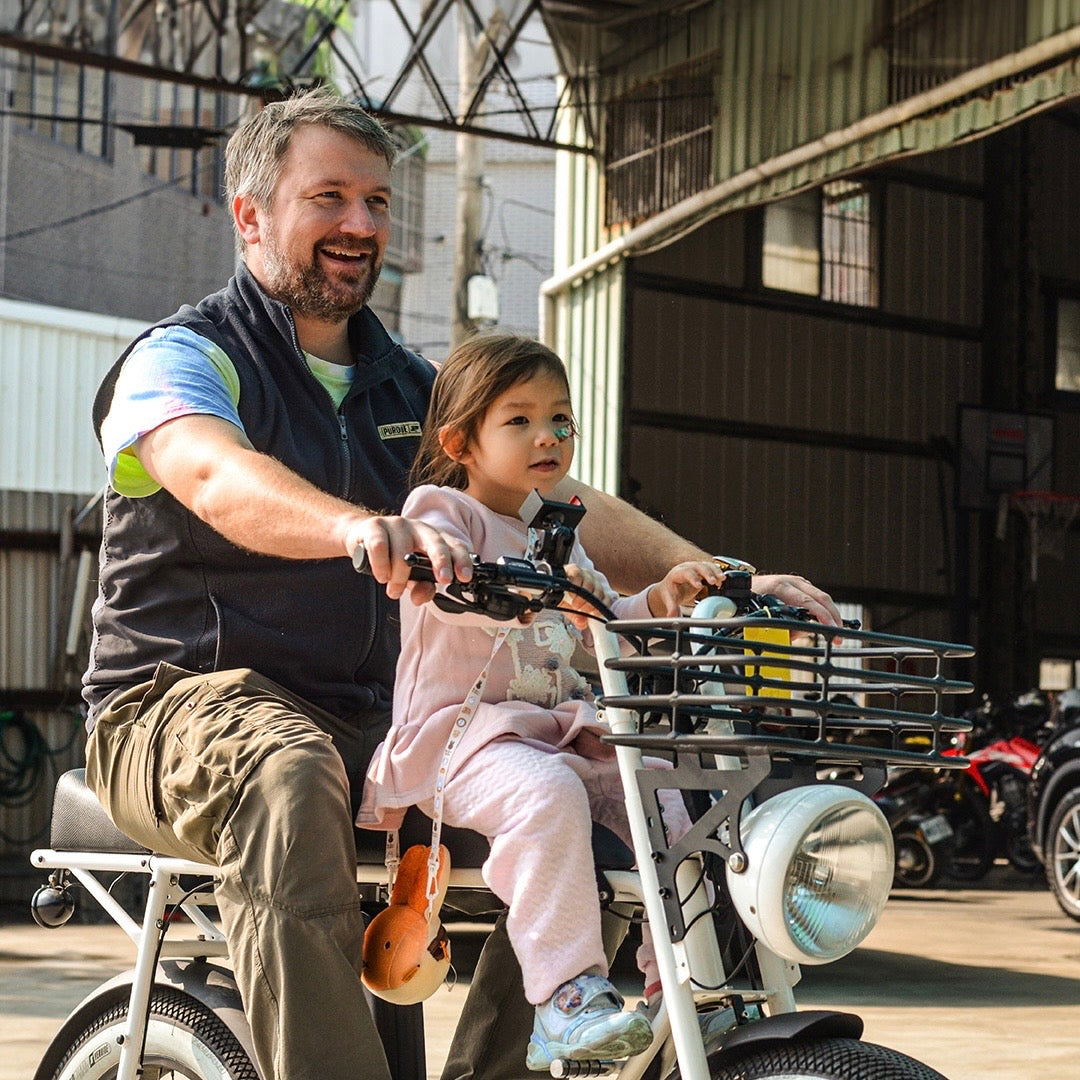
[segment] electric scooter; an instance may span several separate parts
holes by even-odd
[[[792,1080],[940,1080],[940,1074],[908,1056],[862,1040],[862,1020],[849,1012],[797,1010],[795,992],[802,964],[825,964],[855,949],[878,921],[893,881],[894,854],[889,824],[871,798],[891,767],[963,769],[967,762],[943,752],[967,722],[948,715],[947,700],[972,688],[948,673],[950,662],[973,655],[968,646],[816,624],[805,611],[773,603],[751,592],[751,567],[729,559],[723,588],[701,600],[689,617],[615,622],[602,603],[565,578],[563,566],[582,508],[535,498],[522,511],[534,537],[526,558],[475,563],[471,582],[451,584],[439,602],[509,620],[531,611],[559,608],[568,592],[583,594],[596,607],[593,634],[602,690],[601,705],[622,776],[634,852],[598,869],[603,905],[649,918],[663,989],[650,1049],[625,1061],[554,1061],[551,1076],[612,1076],[628,1080]],[[137,847],[112,826],[77,771],[60,778],[50,848],[32,853],[33,864],[52,873],[32,905],[39,923],[58,926],[71,916],[77,883],[132,937],[135,967],[108,979],[72,1012],[46,1051],[34,1080],[261,1079],[221,932],[212,916],[215,867],[159,855]],[[395,1080],[424,1080],[420,1006],[404,1008],[371,999]],[[668,843],[658,794],[661,789],[681,790],[694,824],[677,842]],[[144,876],[147,900],[140,916],[124,910],[99,875]],[[451,892],[484,894],[478,858],[458,857],[451,838]],[[387,900],[386,871],[377,855],[358,867],[359,888]],[[873,747],[847,741],[855,729],[878,733]],[[668,757],[672,769],[645,768],[642,753]],[[413,555],[413,577],[432,580],[425,558]],[[841,684],[850,705],[830,700]],[[180,925],[170,915],[179,909],[190,920]]]

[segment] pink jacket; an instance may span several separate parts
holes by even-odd
[[[450,776],[483,745],[498,738],[517,737],[553,752],[569,750],[591,757],[612,756],[613,750],[596,739],[606,728],[598,721],[589,684],[570,664],[581,635],[560,613],[544,611],[528,626],[515,625],[492,660],[494,633],[505,624],[475,614],[450,615],[430,603],[417,607],[406,598],[400,605],[402,647],[397,667],[392,728],[373,758],[356,824],[385,829],[397,828],[406,807],[433,798],[436,774],[452,727],[473,684],[491,658],[492,664],[480,706],[453,754]],[[421,520],[461,540],[485,562],[504,556],[522,557],[527,545],[527,529],[519,519],[497,514],[462,491],[428,485],[417,488],[406,502],[402,515]],[[620,618],[649,618],[646,591],[621,599],[609,590],[606,601]],[[578,541],[567,561],[591,569],[592,565]]]

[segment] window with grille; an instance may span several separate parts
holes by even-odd
[[[1055,390],[1080,393],[1080,299],[1059,296],[1057,300],[1055,356]]]
[[[232,98],[195,87],[157,82],[144,82],[142,93],[142,123],[162,127],[162,144],[141,146],[140,151],[143,171],[150,176],[172,181],[193,195],[212,201],[221,201],[224,193],[224,138],[213,138],[197,148],[184,144],[201,129],[207,132],[223,131],[238,116],[239,104]],[[174,134],[177,145],[167,145],[170,131]]]
[[[888,59],[889,102],[898,102],[945,82],[976,66],[1018,51],[1028,42],[1029,3],[1025,0],[995,0],[990,4],[973,3],[969,0],[890,0],[886,16],[885,48]]]
[[[636,223],[713,185],[712,137],[713,91],[711,71],[698,69],[669,76],[649,83],[607,106],[604,125],[605,223],[608,227],[623,222]]]
[[[387,252],[388,261],[405,272],[417,272],[423,269],[424,197],[426,163],[424,153],[426,145],[415,132],[408,129],[400,129],[394,132],[395,140],[403,147],[393,167],[392,218],[392,230]]]
[[[45,137],[81,152],[103,157],[108,156],[108,124],[109,75],[105,71],[27,54],[19,54],[16,73],[13,111],[16,122]]]
[[[769,205],[765,208],[762,256],[762,284],[767,287],[817,297],[830,302],[863,306],[878,305],[877,213],[873,193],[869,185],[840,179]]]

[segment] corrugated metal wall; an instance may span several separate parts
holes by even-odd
[[[578,288],[556,297],[552,345],[564,360],[570,377],[572,397],[582,432],[573,467],[574,476],[608,492],[618,490],[621,447],[620,405],[623,389],[623,267],[619,265],[589,276]],[[556,266],[575,261],[601,244],[602,226],[600,179],[595,160],[585,154],[560,154],[556,164],[556,213],[566,227],[556,229],[555,254]],[[567,141],[582,137],[581,118],[576,129],[566,124],[559,137]]]
[[[931,41],[919,36],[892,40],[911,19],[885,0],[858,0],[838,6],[831,0],[757,0],[741,4],[711,3],[655,23],[633,50],[589,39],[579,60],[585,73],[588,49],[594,49],[590,98],[595,104],[613,101],[689,65],[710,65],[714,73],[713,179],[717,184],[799,147],[889,109],[897,89],[891,73],[897,64],[936,64]],[[884,251],[885,310],[951,322],[978,323],[980,207],[977,197],[954,194],[950,200],[922,188],[894,186],[884,204],[890,244]],[[744,186],[706,213],[729,211],[880,161],[967,140],[1029,109],[1036,110],[1080,88],[1076,62],[1056,56],[1054,70],[1015,86],[1007,79],[989,96],[975,95],[924,117],[914,117],[839,146],[822,147],[820,157],[768,179]],[[583,155],[561,155],[558,174],[556,268],[570,267],[628,229],[629,221],[603,227],[603,182],[596,161]],[[610,355],[586,361],[584,353],[598,345],[587,329],[607,317],[618,286],[604,287],[602,279],[622,273],[616,262],[597,268],[550,297],[556,329],[548,341],[573,365],[593,364],[614,376],[621,364],[619,330],[611,329],[602,340]],[[1080,24],[1080,1],[1030,0],[1023,19],[1011,2],[1010,40],[1017,49],[1045,40]],[[940,9],[958,40],[982,40],[987,54],[952,61],[951,75],[988,60],[998,38],[980,33],[992,15],[986,7],[942,2],[922,7]],[[610,424],[598,414],[611,382],[577,403],[585,422],[582,462],[608,460],[620,452]],[[696,244],[689,253],[681,241],[670,249],[678,275],[712,281],[719,272],[709,265],[713,255]],[[977,176],[979,151],[965,147],[936,168]],[[579,475],[605,487],[610,472],[583,465]],[[909,224],[916,229],[934,216],[929,237],[901,236]],[[568,119],[560,137],[571,141],[575,133]],[[942,71],[926,69],[931,83],[941,82]],[[602,125],[602,109],[598,108],[592,122]]]
[[[104,483],[104,468],[90,422],[91,401],[101,377],[133,336],[144,328],[142,323],[0,298],[0,560],[0,735],[4,762],[0,774],[0,900],[27,900],[32,889],[28,853],[45,840],[54,784],[58,774],[83,762],[83,742],[78,683],[86,660],[87,611],[94,585],[81,606],[75,598],[80,551],[88,551],[91,577],[96,567],[98,514],[88,510],[81,525],[76,521]],[[69,633],[74,627],[73,653],[68,655]],[[47,700],[53,708],[38,708],[32,703]]]
[[[131,338],[145,328],[144,323],[4,299],[0,299],[0,446],[0,490],[90,493],[100,488],[104,480],[102,461],[90,425],[90,408],[98,382]]]
[[[919,593],[947,593],[939,492],[952,509],[951,472],[941,492],[932,449],[934,441],[953,437],[957,402],[977,397],[981,356],[976,344],[697,297],[684,297],[643,289],[633,292],[629,399],[628,475],[639,484],[642,503],[663,511],[674,527],[711,548],[719,546],[774,568],[798,568],[823,582],[851,587],[883,585]],[[701,419],[700,430],[687,432],[632,423],[634,414],[666,410]],[[909,456],[843,445],[845,439],[901,440],[912,444]],[[740,426],[735,438],[722,436],[726,424]],[[762,427],[758,438],[745,434],[748,424]],[[808,437],[801,441],[784,429],[803,429]],[[828,435],[815,444],[809,435]]]

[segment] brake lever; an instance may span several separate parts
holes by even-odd
[[[564,595],[564,590],[550,583],[553,575],[542,573],[529,560],[503,557],[496,563],[482,563],[474,553],[473,557],[474,577],[468,582],[455,581],[446,586],[445,592],[436,592],[434,601],[439,608],[451,614],[477,613],[501,622],[517,619],[528,612],[538,612],[547,607],[557,607]],[[436,583],[430,559],[422,552],[411,552],[402,557],[410,568],[410,580]],[[359,572],[371,574],[370,564],[363,546],[359,544],[353,555],[353,566]],[[515,590],[514,586],[525,588],[531,587],[541,590],[540,595],[533,596]]]
[[[434,602],[440,609],[451,614],[474,613],[484,615],[497,621],[509,621],[519,618],[529,610],[539,611],[543,606],[542,602],[514,592],[494,581],[479,581],[481,563],[474,554],[472,558],[477,577],[469,582],[454,581],[447,586],[445,592],[436,592]],[[402,557],[410,568],[410,580],[437,583],[429,557],[421,552],[411,552]],[[354,566],[361,572],[371,573],[362,546],[354,555]],[[512,560],[518,570],[532,569],[531,564],[518,560]],[[473,599],[467,598],[469,593],[473,594]]]

